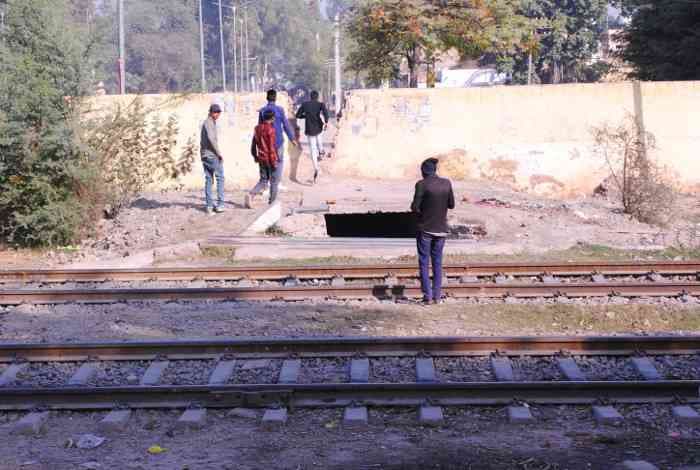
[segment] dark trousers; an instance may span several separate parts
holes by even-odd
[[[421,285],[424,300],[441,300],[442,273],[442,258],[445,241],[445,237],[434,236],[424,232],[418,232],[417,237],[417,247]],[[433,275],[432,286],[430,280],[430,262],[432,262]]]

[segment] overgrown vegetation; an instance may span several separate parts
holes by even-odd
[[[665,80],[700,80],[700,59],[698,53],[700,46],[700,2],[689,0],[682,1],[674,0],[617,0],[615,3],[621,6],[624,12],[631,17],[631,21],[619,39],[627,46],[618,51],[622,59],[632,66],[631,78],[648,81]]]
[[[611,174],[611,179],[616,187],[624,211],[642,222],[659,225],[665,225],[669,219],[676,194],[668,169],[659,164],[655,156],[656,145],[653,134],[645,131],[641,123],[632,116],[627,116],[622,122],[614,126],[607,124],[597,127],[592,130],[596,154],[604,159]]]
[[[174,157],[177,145],[178,125],[177,117],[171,114],[164,123],[159,116],[159,110],[146,108],[139,97],[123,106],[119,104],[100,118],[93,119],[84,135],[85,144],[89,147],[100,188],[96,193],[97,199],[93,202],[103,207],[105,217],[113,218],[142,192],[153,184],[191,172],[196,150],[193,136],[188,140],[179,158]]]
[[[0,241],[16,246],[51,246],[71,244],[90,232],[97,218],[106,210],[112,216],[148,185],[189,171],[194,157],[194,144],[191,140],[178,160],[172,155],[176,146],[177,122],[172,116],[166,123],[154,120],[139,100],[87,121],[84,113],[88,109],[83,99],[90,84],[84,79],[90,75],[93,40],[87,30],[72,22],[71,11],[64,0],[8,0],[5,26],[0,36],[0,189]]]

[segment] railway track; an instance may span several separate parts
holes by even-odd
[[[209,268],[151,268],[129,269],[76,269],[36,270],[0,270],[0,283],[33,282],[52,283],[71,282],[142,281],[157,280],[161,281],[224,280],[282,280],[291,278],[304,279],[330,279],[340,277],[347,279],[372,279],[389,277],[410,278],[417,278],[417,268],[415,264],[388,264],[384,265],[345,265],[268,267],[264,266],[217,267]],[[471,276],[481,277],[490,276],[575,276],[599,274],[604,275],[645,275],[649,274],[670,275],[697,275],[700,271],[700,260],[686,262],[655,262],[613,263],[609,262],[567,263],[484,263],[448,264],[443,267],[446,276],[452,277]]]
[[[72,302],[97,303],[110,303],[122,301],[184,301],[199,300],[300,301],[312,299],[365,299],[398,300],[422,297],[419,285],[361,285],[356,286],[241,287],[237,288],[145,288],[98,289],[0,289],[0,305],[37,304],[52,304]],[[561,284],[555,283],[529,284],[523,283],[484,283],[443,285],[443,293],[449,297],[458,298],[547,298],[566,297],[570,298],[607,297],[667,297],[700,296],[700,282],[610,282],[592,283]]]
[[[244,407],[273,409],[383,406],[441,407],[446,406],[511,406],[561,404],[604,406],[609,408],[615,404],[655,403],[688,410],[690,404],[698,403],[700,336],[656,337],[615,337],[408,338],[324,338],[69,344],[0,344],[0,410],[92,410],[224,408]]]
[[[281,300],[298,301],[310,299],[377,299],[394,300],[418,298],[422,295],[416,277],[416,267],[412,265],[345,266],[315,267],[261,267],[89,270],[40,270],[0,271],[0,305],[15,305],[25,303],[47,304],[73,302],[103,303],[108,302],[150,300]],[[444,291],[447,296],[457,298],[501,298],[604,297],[608,296],[631,297],[672,297],[700,295],[700,284],[697,280],[700,264],[695,262],[668,263],[496,264],[446,265]],[[149,281],[177,283],[171,287],[150,287]],[[74,288],[65,288],[64,283],[75,283]]]

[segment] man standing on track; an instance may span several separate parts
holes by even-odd
[[[429,158],[422,163],[421,168],[423,179],[416,183],[414,197],[411,207],[412,212],[417,213],[417,247],[423,303],[428,304],[441,302],[442,272],[442,257],[445,240],[448,234],[447,215],[448,209],[454,209],[455,205],[454,196],[450,180],[437,176],[438,159],[434,158]],[[431,286],[430,277],[429,262],[432,262],[433,277]]]
[[[319,157],[323,151],[321,138],[322,132],[326,129],[329,119],[329,114],[327,109],[325,103],[319,101],[319,95],[318,91],[314,90],[310,94],[310,100],[303,103],[296,113],[296,119],[305,119],[305,133],[309,142],[310,154],[314,170],[313,182],[316,183],[320,166],[318,165]]]
[[[276,104],[277,92],[273,89],[267,91],[267,105],[259,110],[259,125],[264,122],[263,114],[268,110],[273,112],[275,117],[274,122],[274,127],[276,135],[277,156],[278,162],[275,171],[275,175],[276,179],[279,183],[279,189],[285,189],[281,186],[284,167],[284,134],[286,134],[292,145],[297,145],[294,132],[291,127],[287,119],[284,109]]]

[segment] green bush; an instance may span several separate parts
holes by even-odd
[[[194,139],[189,139],[179,160],[173,156],[178,134],[177,120],[172,116],[165,122],[153,120],[151,110],[144,108],[140,99],[89,118],[87,102],[80,97],[86,96],[91,40],[80,28],[73,26],[64,0],[8,0],[6,14],[6,25],[0,37],[0,242],[18,246],[51,246],[71,244],[91,233],[97,219],[103,215],[114,216],[149,185],[190,171],[195,157]]]
[[[58,0],[9,0],[7,4],[6,23],[0,43],[0,237],[11,244],[31,246],[65,244],[75,240],[82,230],[82,204],[77,194],[89,176],[90,170],[81,148],[76,144],[76,123],[75,103],[66,97],[81,95],[85,48],[88,43],[79,33],[65,26],[66,13],[64,3]]]

